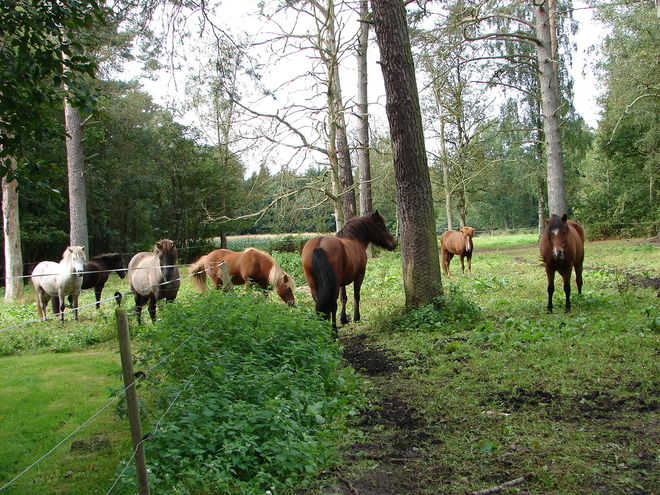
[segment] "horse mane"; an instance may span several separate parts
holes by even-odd
[[[274,286],[277,287],[284,285],[288,287],[292,290],[295,290],[295,282],[292,277],[285,272],[277,263],[274,263],[269,273],[268,278],[268,282]],[[284,283],[284,278],[285,276],[288,280]]]
[[[347,221],[343,228],[336,234],[336,237],[343,238],[365,239],[367,240],[371,238],[371,234],[375,232],[376,226],[372,219],[372,215],[365,215],[361,217],[354,217]]]
[[[560,216],[556,215],[552,215],[549,221],[548,226],[548,232],[552,232],[556,229],[561,229],[565,228],[566,224]]]
[[[285,272],[277,263],[271,255],[263,251],[261,251],[255,248],[249,247],[244,250],[244,252],[251,251],[255,251],[266,257],[273,264],[268,274],[268,282],[274,286],[279,287],[285,285],[295,291],[295,282],[292,277]],[[284,277],[288,277],[288,281],[284,282]]]

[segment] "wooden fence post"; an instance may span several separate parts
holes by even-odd
[[[133,360],[131,350],[127,313],[125,308],[118,307],[115,311],[116,315],[119,345],[129,421],[133,448],[135,453],[135,462],[138,485],[140,495],[149,495],[149,487],[147,473],[146,462],[142,440],[143,440],[139,411],[133,366]]]

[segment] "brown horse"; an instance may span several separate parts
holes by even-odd
[[[280,298],[291,307],[295,302],[294,292],[295,284],[293,278],[283,271],[272,257],[268,254],[253,248],[249,248],[242,252],[236,252],[225,249],[217,249],[203,256],[189,267],[192,275],[192,281],[195,287],[202,291],[206,291],[206,280],[207,274],[217,290],[222,285],[226,288],[228,282],[237,285],[245,284],[249,287],[253,284],[258,284],[262,289],[266,289],[270,283],[274,286]],[[228,268],[231,276],[230,282],[222,279],[223,263]]]
[[[584,232],[580,225],[574,221],[568,220],[566,214],[561,217],[552,214],[551,220],[546,220],[546,227],[540,240],[540,251],[545,267],[548,283],[547,289],[548,295],[547,311],[551,313],[553,309],[552,296],[553,298],[555,272],[559,272],[562,277],[564,284],[563,288],[566,296],[565,311],[570,312],[570,279],[573,268],[575,268],[576,280],[578,294],[581,294],[582,286],[582,268],[584,256]]]
[[[461,267],[463,273],[465,272],[464,259],[467,258],[468,273],[471,277],[471,259],[474,247],[472,241],[475,231],[474,227],[464,226],[459,231],[451,230],[445,231],[441,237],[441,244],[442,266],[445,273],[449,278],[451,276],[449,268],[449,264],[454,255],[459,255],[460,259]]]
[[[332,326],[336,328],[337,299],[341,293],[342,306],[340,320],[343,325],[349,322],[346,313],[346,285],[354,283],[354,321],[358,321],[360,317],[359,306],[361,285],[365,275],[367,260],[366,249],[371,242],[390,251],[395,249],[396,241],[387,229],[383,218],[378,211],[357,218],[350,219],[335,236],[321,236],[310,239],[304,246],[301,254],[304,274],[316,306],[316,311],[332,321]]]

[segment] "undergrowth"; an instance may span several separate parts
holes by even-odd
[[[168,309],[149,337],[150,344],[142,348],[140,362],[144,369],[155,367],[148,373],[147,385],[151,398],[145,408],[154,437],[145,444],[152,490],[158,494],[211,493],[263,494],[269,489],[273,494],[292,486],[304,486],[336,459],[335,445],[345,417],[356,414],[362,400],[353,375],[341,366],[341,353],[327,322],[323,322],[310,312],[267,302],[260,294],[239,296],[212,291],[206,296]],[[127,493],[136,491],[130,467],[123,487]]]

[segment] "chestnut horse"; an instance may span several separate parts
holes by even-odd
[[[354,321],[358,321],[360,317],[359,306],[361,285],[365,275],[367,260],[366,250],[370,242],[391,251],[396,248],[396,241],[387,229],[385,221],[378,211],[363,216],[350,219],[335,236],[320,236],[310,239],[304,246],[301,254],[304,274],[316,306],[316,311],[331,321],[334,328],[336,327],[337,298],[341,295],[341,308],[340,323],[345,324],[349,322],[346,313],[346,285],[354,283]]]
[[[202,291],[206,291],[206,280],[207,274],[217,290],[222,285],[226,288],[228,282],[237,285],[245,284],[249,287],[255,283],[265,290],[271,283],[275,288],[278,295],[288,306],[293,306],[295,302],[294,292],[295,284],[293,278],[283,271],[272,257],[268,254],[253,248],[248,248],[240,253],[225,249],[217,249],[203,256],[190,266],[189,270],[192,275],[192,281],[195,287]],[[222,275],[223,263],[228,267],[231,277],[230,281],[224,280]]]
[[[474,247],[472,241],[475,231],[474,227],[464,226],[459,231],[453,230],[449,230],[443,233],[441,237],[441,244],[442,266],[445,273],[449,278],[451,276],[449,268],[449,264],[454,255],[459,255],[460,259],[461,267],[463,273],[465,272],[464,259],[467,258],[468,273],[471,277],[471,259]]]
[[[140,252],[134,255],[128,266],[128,275],[130,288],[134,292],[135,306],[138,323],[141,324],[141,314],[142,308],[148,301],[149,305],[148,310],[152,320],[155,321],[156,315],[156,304],[158,300],[165,299],[170,302],[176,298],[180,285],[180,278],[177,264],[177,252],[174,242],[168,239],[163,239],[156,243],[152,252]]]
[[[576,280],[578,294],[581,294],[582,286],[582,270],[584,255],[584,232],[580,225],[574,221],[568,220],[566,214],[561,217],[552,214],[551,220],[546,220],[546,227],[540,240],[540,253],[545,266],[548,284],[547,288],[548,296],[547,311],[552,312],[553,308],[552,297],[553,299],[555,272],[559,272],[563,280],[563,286],[566,297],[565,311],[570,312],[570,279],[573,268],[575,268]]]

